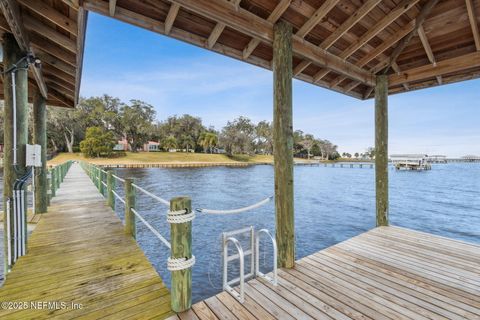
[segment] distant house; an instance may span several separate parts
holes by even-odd
[[[148,141],[145,145],[144,143],[143,150],[145,152],[156,152],[160,151],[160,143],[153,141]]]
[[[116,151],[129,151],[131,149],[126,139],[124,137],[123,139],[118,141],[116,145],[114,146],[113,150]]]
[[[219,154],[226,154],[226,150],[222,148],[219,148],[215,147],[212,149],[212,153]]]
[[[143,147],[136,151],[152,152],[155,152],[160,150],[160,144],[157,142],[153,141],[149,141],[143,145]],[[118,141],[114,148],[115,151],[131,151],[131,148],[128,142],[124,137],[123,139]]]

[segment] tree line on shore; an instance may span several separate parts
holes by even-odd
[[[108,95],[98,97],[82,98],[77,108],[71,109],[48,107],[47,112],[47,128],[48,148],[53,153],[64,151],[72,153],[80,151],[90,157],[112,156],[118,141],[124,139],[128,144],[128,149],[134,152],[142,149],[145,143],[152,141],[158,142],[161,150],[168,151],[173,149],[189,152],[225,153],[229,155],[238,154],[246,154],[250,155],[261,154],[269,155],[273,153],[273,128],[271,123],[267,121],[262,121],[255,123],[247,117],[241,116],[230,121],[219,131],[212,127],[206,127],[202,122],[201,118],[186,114],[179,116],[171,116],[162,121],[156,121],[156,113],[153,106],[140,100],[131,100],[126,104],[119,99]],[[293,149],[295,157],[318,157],[332,160],[340,157],[336,145],[327,140],[320,139],[297,129],[294,133],[294,142]],[[0,143],[3,143],[3,129],[0,135]],[[3,112],[1,112],[0,124],[3,120]]]

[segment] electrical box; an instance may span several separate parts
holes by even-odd
[[[35,167],[40,167],[42,166],[41,157],[41,146],[37,144],[35,145],[31,145],[27,144],[26,147],[26,166]]]

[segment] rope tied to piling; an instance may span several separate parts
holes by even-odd
[[[228,214],[232,214],[239,213],[252,210],[262,206],[270,202],[274,197],[270,196],[252,205],[240,208],[228,210],[222,210],[202,209],[196,209],[196,211],[208,214],[217,214],[221,215]]]
[[[186,209],[182,210],[174,211],[169,211],[167,215],[167,222],[171,224],[187,223],[188,222],[192,221],[195,217],[195,212],[193,212],[193,211],[189,213]]]
[[[178,271],[188,269],[192,267],[195,263],[195,257],[193,254],[190,259],[186,258],[175,258],[169,257],[167,261],[167,269],[170,271]]]

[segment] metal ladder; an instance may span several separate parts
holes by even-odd
[[[223,290],[231,294],[236,299],[242,303],[244,302],[244,289],[245,279],[259,277],[263,278],[271,283],[275,286],[277,285],[277,245],[275,239],[267,229],[262,229],[256,232],[255,231],[253,226],[250,227],[222,233],[223,259]],[[269,237],[272,242],[273,252],[273,278],[259,271],[259,265],[260,239],[261,235],[265,235]],[[229,280],[228,279],[228,263],[235,260],[239,260],[240,266],[239,277]],[[250,248],[244,251],[240,242],[235,236],[248,233],[250,237]],[[251,262],[249,274],[245,274],[245,256],[250,256]],[[228,247],[230,243],[233,244],[237,251],[237,253],[229,256],[228,251]],[[236,285],[239,284],[239,292],[235,291],[232,286]]]

